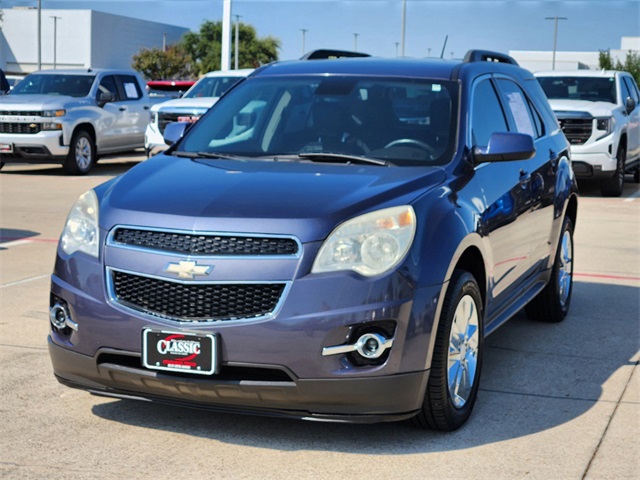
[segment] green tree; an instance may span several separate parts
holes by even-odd
[[[193,72],[198,76],[210,71],[220,70],[221,64],[222,22],[206,21],[202,24],[199,33],[189,32],[184,35],[180,44],[193,60],[192,66]],[[240,22],[239,37],[239,68],[254,68],[278,59],[278,49],[281,45],[280,40],[270,36],[263,38],[258,38],[254,27]],[[231,57],[235,59],[235,42],[232,41]],[[232,36],[235,40],[235,23]]]
[[[599,54],[599,69],[611,70],[626,71],[633,76],[639,86],[640,84],[640,52],[628,51],[623,65],[619,59],[613,60],[610,51],[603,51],[601,50]]]
[[[132,67],[143,75],[147,80],[174,79],[183,79],[193,77],[191,66],[191,58],[180,45],[172,45],[167,48],[166,52],[161,49],[156,48],[150,49],[143,49],[133,56]]]

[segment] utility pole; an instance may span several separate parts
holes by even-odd
[[[557,16],[553,17],[546,17],[545,20],[554,20],[554,34],[553,49],[552,66],[552,70],[555,70],[556,58],[557,42],[558,20],[568,20],[568,18],[566,17],[560,17]]]
[[[231,0],[223,0],[222,34],[221,49],[221,70],[224,71],[230,70],[230,54],[231,32]]]
[[[404,57],[405,55],[405,46],[406,24],[406,0],[403,0],[402,15],[401,37],[401,56]]]
[[[62,17],[56,16],[50,16],[54,21],[54,30],[53,51],[53,68],[56,69],[57,65],[57,20],[61,18]]]
[[[396,57],[400,56],[399,55],[399,46],[400,42],[395,42],[395,47],[396,47],[395,51],[396,53]]]
[[[41,51],[41,0],[38,0],[37,23],[37,70],[41,70],[42,66]]]
[[[233,15],[236,17],[235,32],[235,66],[235,70],[238,70],[239,66],[239,19],[242,17],[239,15]]]
[[[162,51],[165,52],[167,51],[167,33],[163,33],[163,40],[162,47]]]
[[[354,33],[354,52],[357,52],[358,50],[358,39],[359,33]]]
[[[308,29],[300,29],[302,33],[302,56],[304,56],[305,52],[305,42],[306,32],[308,32]]]

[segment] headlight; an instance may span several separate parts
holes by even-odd
[[[335,229],[323,244],[313,265],[312,273],[316,273],[346,270],[352,270],[366,276],[374,276],[390,270],[398,265],[407,253],[412,243],[416,228],[415,212],[411,206],[401,206],[384,209],[366,214],[347,221]]]
[[[612,117],[605,117],[603,118],[596,118],[596,127],[598,131],[604,131],[607,135],[613,132],[615,125],[615,119]]]
[[[71,254],[77,251],[82,251],[97,258],[99,251],[98,241],[99,237],[98,216],[98,203],[97,198],[93,190],[89,190],[79,197],[69,213],[61,238],[60,243],[62,249],[66,254]]]
[[[65,115],[66,111],[67,110],[61,109],[57,110],[53,110],[43,111],[42,114],[43,117],[60,117]]]

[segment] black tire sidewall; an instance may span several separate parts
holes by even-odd
[[[96,161],[96,151],[94,142],[90,134],[83,130],[74,133],[71,141],[69,153],[65,161],[64,168],[67,173],[77,175],[83,175],[88,173]],[[75,153],[77,142],[82,136],[88,140],[91,150],[91,161],[86,169],[82,169],[77,162]]]
[[[551,280],[555,297],[554,300],[557,304],[558,312],[563,319],[567,314],[570,307],[573,289],[573,278],[575,253],[574,244],[574,229],[572,221],[569,217],[565,217],[557,250]],[[560,301],[560,288],[559,279],[560,257],[562,254],[562,243],[564,235],[568,230],[570,234],[572,258],[571,259],[571,280],[569,293],[566,301],[563,306]]]

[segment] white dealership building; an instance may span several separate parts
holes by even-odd
[[[41,25],[41,40],[40,59],[41,69],[60,68],[131,68],[132,56],[144,48],[158,48],[175,43],[190,29],[181,27],[126,17],[92,10],[72,9],[42,9],[40,17]],[[2,16],[0,27],[0,68],[9,74],[25,74],[38,70],[38,10],[34,8],[25,8],[15,7],[10,9],[0,9]]]

